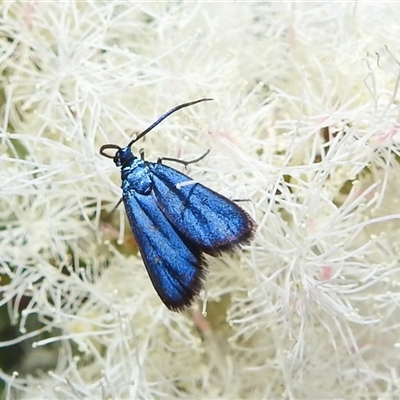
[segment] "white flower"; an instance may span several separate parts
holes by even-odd
[[[308,3],[72,2],[7,2],[0,7],[1,128],[0,132],[0,305],[11,320],[0,327],[0,372],[5,398],[311,398],[399,397],[396,361],[399,357],[398,333],[400,213],[398,88],[400,72],[397,50],[399,6],[395,3]],[[216,101],[203,103],[174,114],[132,148],[136,155],[142,146],[149,162],[163,156],[191,160],[211,149],[209,156],[186,171],[190,177],[233,199],[250,199],[241,203],[259,223],[256,238],[240,252],[210,260],[205,289],[192,309],[178,314],[167,310],[154,291],[132,237],[122,205],[108,215],[120,198],[120,172],[110,160],[100,158],[98,150],[106,142],[123,146],[165,112],[178,104],[211,96]],[[13,363],[5,351],[14,350]]]

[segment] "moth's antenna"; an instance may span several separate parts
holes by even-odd
[[[154,128],[158,125],[165,119],[173,113],[183,108],[191,106],[200,102],[214,100],[211,98],[203,98],[205,99],[201,99],[194,101],[190,102],[181,104],[173,108],[164,114],[146,129],[135,137],[128,145],[127,147],[131,147],[134,143],[143,137]]]

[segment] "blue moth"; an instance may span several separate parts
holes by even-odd
[[[250,215],[231,200],[196,182],[184,174],[164,164],[165,160],[179,163],[186,166],[199,161],[207,155],[208,151],[196,160],[186,161],[164,157],[155,162],[145,161],[143,149],[137,158],[132,152],[131,146],[159,124],[172,113],[200,102],[213,100],[207,98],[179,105],[167,112],[130,142],[127,146],[122,148],[114,144],[103,145],[100,149],[100,154],[113,160],[117,167],[121,167],[122,191],[122,199],[131,228],[152,283],[160,298],[169,309],[175,311],[182,310],[190,305],[201,290],[207,264],[203,254],[218,256],[225,252],[232,252],[238,245],[248,243],[253,237],[256,225]],[[115,154],[109,155],[106,150],[115,150]]]

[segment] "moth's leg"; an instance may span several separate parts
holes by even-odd
[[[191,164],[198,162],[204,158],[209,154],[210,150],[209,148],[204,154],[197,158],[193,160],[187,161],[174,158],[164,157],[158,158],[157,163],[161,163],[164,161],[170,161],[182,164],[183,165],[186,167]]]

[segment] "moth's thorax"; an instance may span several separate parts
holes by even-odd
[[[152,189],[152,183],[147,164],[145,161],[138,158],[134,155],[128,146],[117,151],[114,160],[115,164],[121,168],[121,173],[123,196],[127,195],[132,191],[144,195],[149,194]]]

